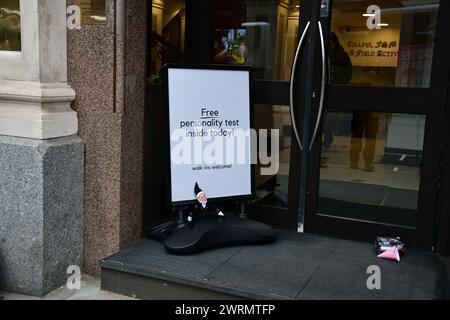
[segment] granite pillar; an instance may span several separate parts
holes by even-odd
[[[99,261],[140,239],[142,230],[143,167],[145,75],[146,59],[146,14],[145,1],[139,0],[116,1],[106,0],[106,25],[82,25],[80,29],[68,30],[68,81],[71,87],[75,89],[77,96],[73,106],[79,117],[79,134],[85,142],[85,157],[84,240],[84,272],[94,275],[100,275]],[[68,0],[66,5],[75,4],[75,0]]]
[[[0,185],[0,289],[37,296],[42,296],[66,283],[67,269],[70,265],[82,266],[83,237],[83,141],[76,136],[44,140],[0,136],[0,177],[2,177]]]

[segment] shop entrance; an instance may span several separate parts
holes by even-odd
[[[251,205],[252,217],[277,227],[303,232],[317,233],[353,239],[371,240],[378,235],[399,236],[412,245],[431,251],[436,229],[436,198],[438,193],[440,152],[444,128],[443,119],[448,72],[449,36],[445,21],[449,18],[450,4],[444,1],[432,0],[407,1],[291,0],[169,0],[152,2],[152,26],[149,51],[152,59],[149,65],[150,81],[157,83],[159,70],[165,62],[247,64],[254,68],[255,129],[278,129],[279,143],[275,151],[279,154],[279,169],[275,174],[265,175],[256,167],[256,198]]]

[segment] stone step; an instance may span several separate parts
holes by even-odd
[[[231,299],[436,299],[444,298],[446,279],[442,272],[442,259],[433,254],[409,249],[399,262],[378,259],[371,243],[359,242],[331,238],[309,234],[301,234],[277,230],[278,237],[276,243],[257,246],[240,246],[219,248],[196,254],[181,256],[167,253],[161,243],[151,240],[143,240],[120,252],[101,261],[103,290],[144,299],[212,299],[216,300]],[[380,268],[381,290],[369,290],[367,286],[368,268],[374,265]]]

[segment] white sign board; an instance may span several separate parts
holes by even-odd
[[[196,181],[209,198],[242,198],[252,196],[252,178],[250,131],[251,127],[251,105],[250,90],[251,72],[249,68],[240,68],[212,67],[204,68],[176,66],[168,66],[166,70],[166,99],[169,111],[171,204],[178,204],[195,200],[194,186]]]

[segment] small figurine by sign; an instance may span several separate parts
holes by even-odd
[[[259,222],[246,218],[237,217],[234,213],[229,213],[225,216],[223,212],[210,202],[204,191],[195,182],[194,193],[196,199],[193,204],[189,207],[189,211],[185,211],[185,207],[180,207],[178,220],[165,221],[151,226],[148,231],[148,236],[159,241],[163,242],[168,252],[176,254],[187,254],[199,252],[207,249],[227,244],[263,244],[273,242],[276,236],[272,228]],[[187,224],[183,218],[187,212]]]
[[[196,200],[192,208],[188,211],[187,222],[194,222],[202,218],[215,216],[224,217],[223,212],[210,202],[208,202],[208,198],[204,191],[200,187],[196,181],[194,188],[194,192],[196,196]]]

